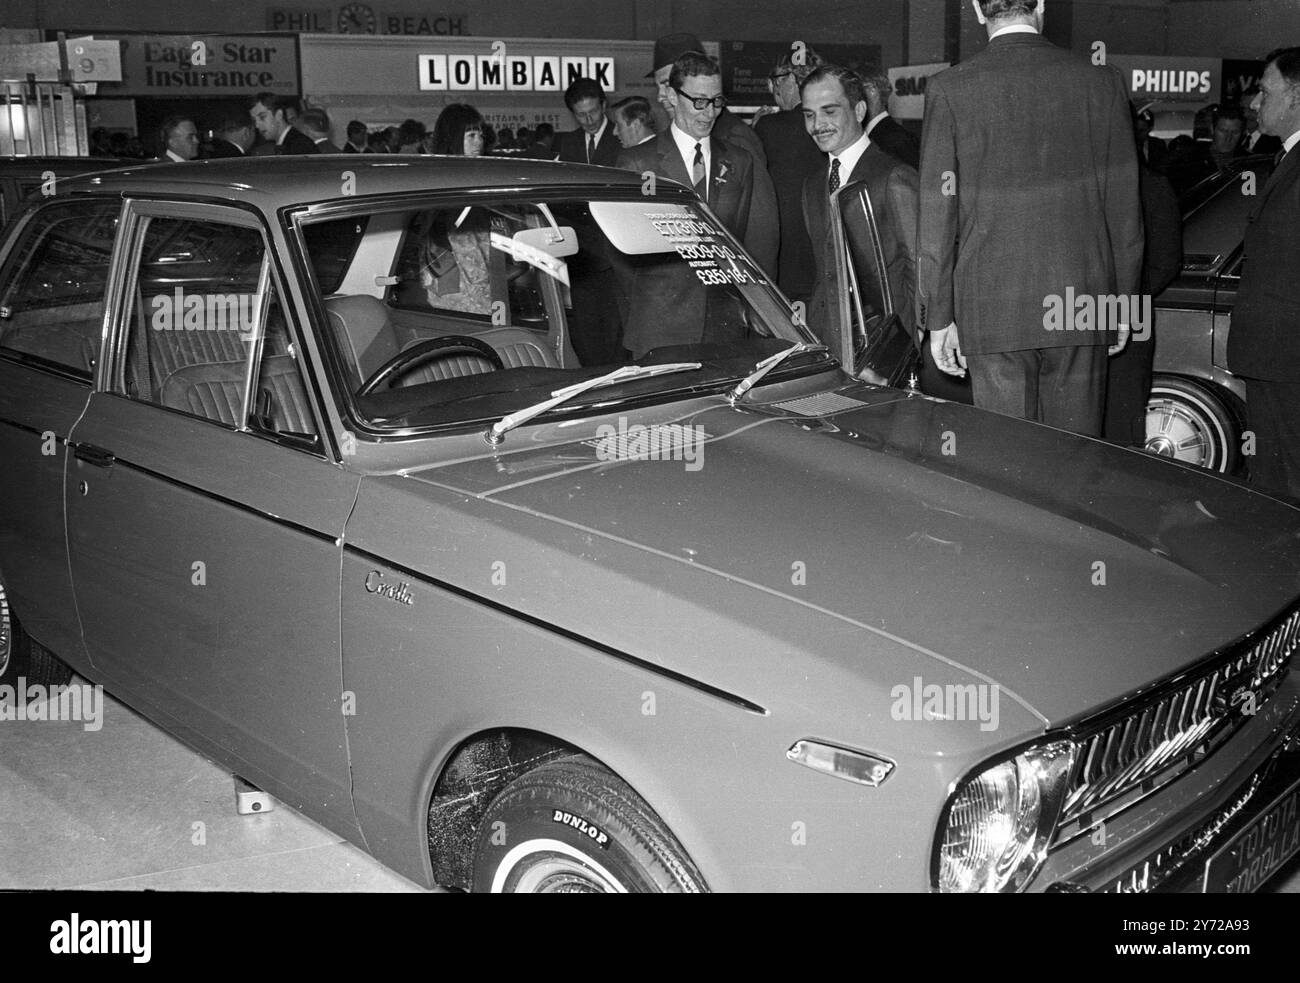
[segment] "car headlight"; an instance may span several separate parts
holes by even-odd
[[[1013,757],[1000,761],[963,780],[948,801],[938,829],[934,879],[936,888],[943,892],[975,893],[1019,890],[1032,877],[1044,858],[1060,809],[1075,750],[1072,742],[1062,740],[1026,749]]]

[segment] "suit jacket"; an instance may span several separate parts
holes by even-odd
[[[879,230],[887,274],[895,308],[905,328],[914,334],[916,233],[918,216],[918,176],[915,170],[888,154],[872,141],[841,187],[860,181],[865,182]],[[807,177],[803,191],[803,210],[816,261],[816,284],[807,322],[814,333],[838,355],[846,359],[852,354],[842,350],[840,332],[841,311],[832,232],[829,219],[828,158],[820,169]]]
[[[955,320],[964,352],[974,354],[1112,343],[1112,331],[1047,330],[1044,315],[1049,298],[1135,294],[1139,282],[1143,245],[1136,156],[1127,90],[1118,72],[1056,47],[1038,34],[1016,33],[994,38],[980,54],[928,79],[922,140],[917,321],[922,328],[942,329]]]
[[[914,169],[919,170],[920,148],[919,141],[910,131],[887,115],[877,123],[869,132],[869,137],[872,143],[878,146],[887,153]]]
[[[208,152],[208,159],[231,158],[245,157],[245,152],[237,145],[230,141],[222,138],[215,138]]]
[[[282,142],[277,145],[275,152],[280,155],[307,154],[319,154],[320,150],[311,138],[295,128],[290,127]]]
[[[776,271],[778,286],[792,298],[807,298],[813,291],[815,272],[814,256],[803,214],[803,188],[806,177],[825,165],[825,156],[807,133],[801,109],[791,109],[761,117],[753,129],[765,149],[769,175],[772,180],[778,205],[780,224],[779,248]]]
[[[630,307],[625,329],[624,346],[635,355],[663,345],[700,343],[710,329],[710,312],[705,309],[706,296],[692,270],[674,259],[671,264],[640,262],[630,265],[620,261]],[[777,225],[775,198],[767,172],[745,150],[710,134],[711,167],[708,176],[708,206],[731,233],[741,240],[762,266],[770,269],[775,259],[775,236],[771,255],[759,255],[758,250],[768,240],[758,231]],[[659,133],[654,140],[620,151],[617,166],[642,173],[650,172],[692,187],[692,181],[671,132]]]
[[[579,129],[560,133],[557,138],[558,160],[580,163],[586,163],[586,131]],[[594,147],[591,163],[604,166],[615,166],[621,148],[616,136],[613,124],[608,122],[600,139]]]
[[[1244,266],[1233,309],[1227,349],[1228,365],[1235,374],[1262,380],[1296,382],[1296,365],[1300,357],[1300,298],[1295,289],[1295,269],[1300,256],[1300,152],[1293,148],[1266,182],[1248,216],[1244,245]]]

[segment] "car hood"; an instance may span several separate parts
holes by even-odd
[[[890,641],[906,673],[909,659],[920,676],[942,664],[999,684],[1048,723],[1059,724],[1112,703],[1191,664],[1257,626],[1300,595],[1300,511],[1215,475],[1096,441],[963,406],[871,387],[856,386],[781,403],[733,407],[718,399],[638,413],[633,422],[607,417],[512,434],[498,452],[406,473],[405,478],[464,497],[465,506],[495,520],[525,517],[535,542],[551,527],[561,548],[590,553],[599,542],[639,556],[642,590],[691,577],[696,600],[712,577],[707,604],[720,620],[778,617],[839,670],[899,678],[900,662],[884,665],[834,641],[851,625]],[[757,663],[717,657],[715,645],[670,648],[673,669],[722,687],[751,692]],[[647,598],[617,597],[622,581],[611,571],[604,603],[533,611],[557,624],[601,639],[616,612]],[[671,448],[689,433],[705,441],[696,454]],[[635,424],[658,425],[659,449]],[[659,600],[661,624],[675,617]]]

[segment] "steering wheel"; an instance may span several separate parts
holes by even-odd
[[[494,348],[481,340],[468,336],[448,335],[424,341],[403,350],[385,363],[366,380],[357,391],[357,397],[368,396],[415,366],[434,359],[462,355],[478,356],[492,363],[494,371],[505,369],[503,360]]]

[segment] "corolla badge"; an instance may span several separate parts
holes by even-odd
[[[383,573],[378,570],[372,570],[367,574],[364,585],[367,592],[385,597],[398,603],[409,605],[413,605],[413,596],[410,591],[408,582],[399,581],[395,584],[385,580]]]

